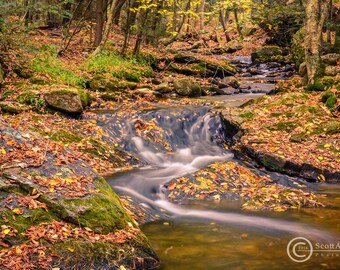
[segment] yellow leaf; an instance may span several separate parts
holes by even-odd
[[[318,177],[319,180],[323,182],[327,181],[326,180],[325,176],[322,174],[321,173]]]
[[[68,247],[68,249],[70,252],[74,252],[74,249],[70,247]]]
[[[328,144],[328,143],[324,145],[324,148],[330,148],[331,146],[331,144]]]
[[[9,234],[10,230],[11,229],[5,229],[3,232],[4,236],[5,235]]]
[[[322,161],[324,158],[320,156],[318,156],[318,160]]]
[[[24,211],[20,208],[14,208],[12,211],[17,214],[22,214],[23,212]]]
[[[6,154],[6,151],[3,147],[1,150],[1,154]]]

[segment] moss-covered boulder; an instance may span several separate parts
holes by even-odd
[[[78,89],[64,86],[66,87],[60,87],[50,90],[46,93],[45,93],[44,97],[47,104],[54,109],[59,110],[63,112],[70,113],[82,113],[83,109],[82,101],[79,93]]]
[[[201,91],[201,87],[199,83],[187,78],[183,78],[185,79],[181,79],[174,81],[174,88],[175,90],[179,95],[191,97],[197,96],[201,96],[202,92]]]
[[[0,110],[3,112],[12,113],[17,114],[22,112],[25,111],[29,110],[29,107],[26,106],[17,102],[11,101],[1,101],[0,104]]]
[[[159,262],[146,237],[139,229],[137,223],[130,217],[117,196],[103,178],[98,175],[87,161],[80,159],[72,149],[65,149],[58,144],[42,137],[32,132],[23,132],[13,128],[3,121],[0,114],[0,152],[3,168],[0,175],[0,227],[6,233],[0,233],[1,259],[1,265],[7,269],[14,260],[21,265],[33,265],[29,268],[90,269],[154,269],[159,266]],[[22,164],[27,164],[32,161],[32,154],[28,153],[35,153],[36,162],[33,167],[26,167]],[[17,166],[11,166],[12,161],[20,155],[21,168]],[[73,158],[65,164],[59,160],[63,157]],[[5,156],[4,153],[12,153]]]
[[[281,49],[277,46],[264,46],[264,47],[254,50],[252,54],[251,53],[251,58],[252,62],[270,62],[279,60],[281,55],[283,54]]]
[[[158,85],[155,87],[155,91],[156,91],[162,94],[170,93],[173,90],[170,87],[168,82],[163,82],[165,83],[162,83]]]
[[[209,60],[190,55],[181,54],[177,54],[174,58],[174,63],[169,64],[169,69],[175,72],[186,75],[191,75],[203,77],[216,77],[225,78],[223,77],[234,75],[237,71],[236,67],[226,61],[216,61],[209,59]]]
[[[119,80],[115,78],[108,78],[110,79],[100,76],[96,76],[90,81],[89,85],[90,89],[101,91],[119,91],[132,90],[136,89],[137,85],[137,83],[128,81],[120,80]]]

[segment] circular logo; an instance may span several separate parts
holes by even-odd
[[[297,237],[295,238],[294,238],[288,243],[287,248],[287,253],[290,259],[295,262],[301,263],[307,261],[312,256],[313,252],[313,246],[311,242],[307,239],[303,237]]]

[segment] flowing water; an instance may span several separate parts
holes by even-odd
[[[288,256],[286,250],[288,242],[295,237],[305,237],[314,243],[337,243],[339,238],[340,214],[339,207],[340,191],[339,186],[309,184],[309,188],[328,195],[329,208],[319,209],[289,210],[284,213],[259,211],[255,212],[242,211],[238,201],[224,200],[218,202],[190,201],[177,205],[167,201],[162,190],[165,184],[172,179],[194,172],[214,162],[234,160],[233,154],[222,147],[225,137],[219,117],[213,114],[205,107],[180,107],[176,108],[164,108],[140,113],[132,118],[124,117],[117,120],[111,113],[104,117],[110,120],[103,127],[117,137],[126,150],[140,157],[146,163],[145,167],[108,178],[110,185],[120,194],[130,196],[146,208],[158,213],[160,219],[143,225],[142,230],[146,233],[162,262],[162,269],[283,269],[292,268],[315,269],[335,269],[340,266],[340,252],[315,252],[309,260],[303,263],[293,262]],[[154,123],[162,128],[162,141],[153,141],[155,135],[144,136],[147,132],[137,134],[135,126],[137,121]],[[166,151],[163,146],[165,141],[171,147],[171,151]]]

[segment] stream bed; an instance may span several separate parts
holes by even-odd
[[[288,242],[295,237],[304,237],[315,243],[337,243],[339,238],[340,214],[339,207],[340,189],[338,185],[305,183],[308,189],[327,196],[325,200],[326,208],[291,209],[284,212],[262,211],[242,211],[240,201],[227,199],[212,201],[191,200],[174,203],[169,202],[165,196],[164,187],[170,180],[196,171],[218,161],[237,161],[232,153],[224,148],[223,144],[226,140],[219,116],[213,114],[208,107],[192,107],[184,106],[175,108],[162,108],[138,113],[131,119],[123,118],[106,121],[105,128],[121,139],[119,144],[124,146],[124,150],[134,154],[143,160],[145,166],[129,172],[120,173],[108,178],[108,182],[118,194],[128,196],[148,212],[152,213],[152,218],[142,225],[142,230],[150,240],[153,247],[161,259],[161,269],[309,269],[337,269],[340,265],[340,252],[315,252],[309,260],[303,263],[294,262],[288,256],[286,251]],[[284,181],[288,185],[297,181],[304,182],[304,180],[275,174],[276,181]],[[147,129],[146,122],[162,129],[161,140]],[[112,113],[103,116],[109,120]],[[231,103],[236,101],[230,97]]]

